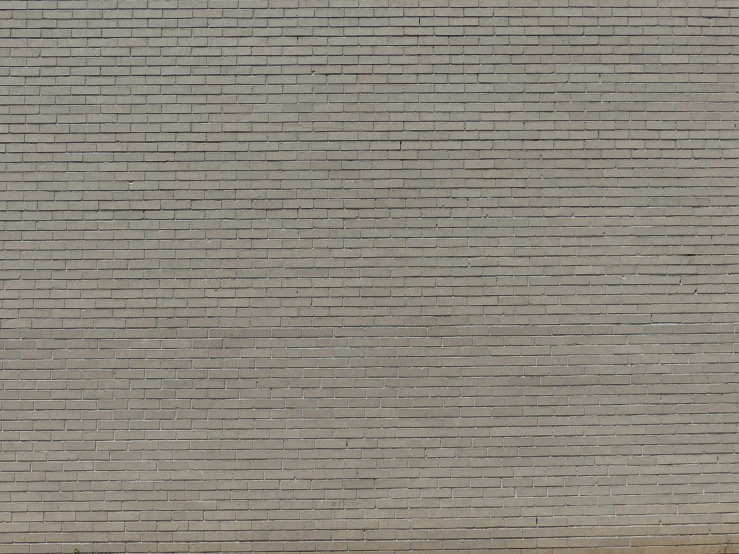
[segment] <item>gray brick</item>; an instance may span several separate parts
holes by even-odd
[[[453,6],[381,0],[304,5],[272,0],[243,5],[235,0],[111,3],[43,0],[35,3],[5,1],[0,36],[0,170],[0,439],[0,552],[109,551],[114,552],[340,552],[640,552],[715,551],[735,532],[736,400],[737,227],[736,158],[736,14],[729,3],[662,6],[654,0],[574,6],[564,0],[466,1]]]

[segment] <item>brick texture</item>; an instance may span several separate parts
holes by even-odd
[[[107,553],[288,552],[636,552],[718,552],[739,527],[739,181],[739,4],[733,0],[182,0],[0,0],[0,554],[68,553],[75,547]]]

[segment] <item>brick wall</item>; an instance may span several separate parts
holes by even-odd
[[[423,552],[645,551],[691,545],[705,553],[739,530],[737,321],[739,306],[739,4],[731,0],[366,0],[142,1],[1,0],[0,22],[0,553],[20,554],[99,550],[103,553],[416,551]]]

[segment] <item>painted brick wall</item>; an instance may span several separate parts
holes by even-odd
[[[739,319],[739,4],[733,0],[383,0],[126,1],[1,0],[0,16],[0,553],[19,554],[99,550],[104,553],[412,551],[416,552],[655,551],[696,544],[695,552],[716,551],[724,537],[739,532],[737,323]]]

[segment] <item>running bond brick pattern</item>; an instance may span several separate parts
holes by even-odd
[[[119,553],[252,552],[677,552],[718,552],[725,537],[739,532],[739,5],[733,0],[370,0],[139,1],[0,0],[0,295],[0,553],[11,554],[86,552]]]

